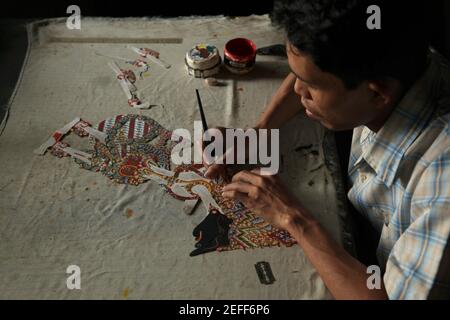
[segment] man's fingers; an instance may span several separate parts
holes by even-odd
[[[211,164],[212,163],[222,164],[226,164],[228,158],[229,159],[233,159],[233,156],[235,152],[234,147],[233,145],[229,148],[225,150],[218,150],[214,147],[215,158],[210,157],[209,153],[207,154],[203,153],[205,146],[203,146],[202,153],[203,162]]]
[[[245,202],[248,198],[247,194],[239,192],[234,190],[229,190],[231,191],[226,191],[222,192],[222,196],[226,198],[237,200],[243,202]]]
[[[242,202],[246,208],[251,210],[255,208],[258,204],[255,200],[251,199],[247,194],[237,191],[232,190],[234,191],[226,191],[222,193],[223,198],[233,199],[233,200]]]
[[[225,169],[224,165],[214,164],[210,165],[207,170],[204,175],[205,175],[205,177],[209,179],[213,179],[224,173],[226,169]]]
[[[233,190],[234,191],[226,191],[222,193],[223,197],[231,199],[242,202],[245,206],[246,208],[251,210],[252,209],[256,206],[256,202],[247,195],[247,194]]]
[[[226,128],[220,127],[216,128],[211,128],[206,132],[204,134],[202,138],[201,148],[202,160],[204,164],[211,165],[215,163],[218,164],[225,164],[226,154],[223,148],[214,144],[216,140],[212,139],[212,141],[205,139],[205,135],[208,136],[214,137],[217,135],[222,135]],[[215,148],[211,149],[212,146],[207,148],[208,144],[213,144]],[[212,150],[214,150],[214,156],[210,155]]]
[[[254,168],[256,169],[252,169],[250,172],[259,176],[263,178],[265,178],[272,181],[275,181],[278,176],[274,173],[275,174],[263,174],[262,172],[262,168]]]
[[[235,191],[241,193],[245,194],[248,198],[255,200],[259,197],[259,188],[249,183],[243,182],[234,182],[232,183],[227,185],[223,187],[222,191],[225,192]]]
[[[264,178],[261,176],[255,173],[247,171],[244,170],[239,172],[233,176],[232,181],[233,182],[237,182],[241,181],[242,182],[246,182],[255,186],[261,187],[264,183]]]
[[[252,169],[250,172],[257,175],[261,175],[261,168],[254,168],[256,169]]]

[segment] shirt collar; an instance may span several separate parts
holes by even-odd
[[[433,52],[430,56],[430,62],[425,72],[407,92],[381,129],[377,133],[370,131],[366,126],[362,131],[360,144],[361,142],[362,157],[372,168],[387,187],[391,186],[393,182],[400,163],[406,151],[422,131],[434,110],[434,98],[437,92],[440,77],[439,72],[439,64],[436,56]]]

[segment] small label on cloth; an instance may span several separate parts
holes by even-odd
[[[269,284],[273,284],[275,281],[274,275],[273,274],[269,263],[264,261],[262,261],[255,264],[255,268],[259,278],[260,282],[267,285]]]

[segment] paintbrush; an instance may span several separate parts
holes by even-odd
[[[203,131],[206,132],[207,132],[208,128],[207,121],[206,123],[206,118],[204,112],[202,103],[198,89],[196,89],[196,93],[198,105],[200,113],[202,123]],[[229,181],[227,172],[223,172],[225,173],[219,173],[219,176],[225,181]],[[213,141],[206,141],[204,145],[204,147],[205,147],[211,143]],[[211,152],[211,156],[214,157],[215,157],[215,149]],[[215,180],[218,181],[217,177]]]
[[[208,127],[205,116],[202,103],[198,89],[196,89],[196,93],[198,105],[200,113],[203,129],[203,130],[205,133],[208,129]]]
[[[203,130],[206,134],[207,133],[208,127],[205,116],[202,103],[198,89],[196,89],[196,93],[198,105],[200,113],[202,124]],[[211,143],[211,141],[206,141],[204,145],[204,147],[205,147]],[[211,156],[215,157],[215,149],[211,152]]]

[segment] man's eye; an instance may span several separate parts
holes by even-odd
[[[311,89],[316,89],[316,86],[314,86],[309,83],[304,81],[305,80],[299,79],[299,81],[301,81],[304,86]]]
[[[318,90],[319,89],[316,85],[306,84],[308,87],[308,89],[313,90]]]

